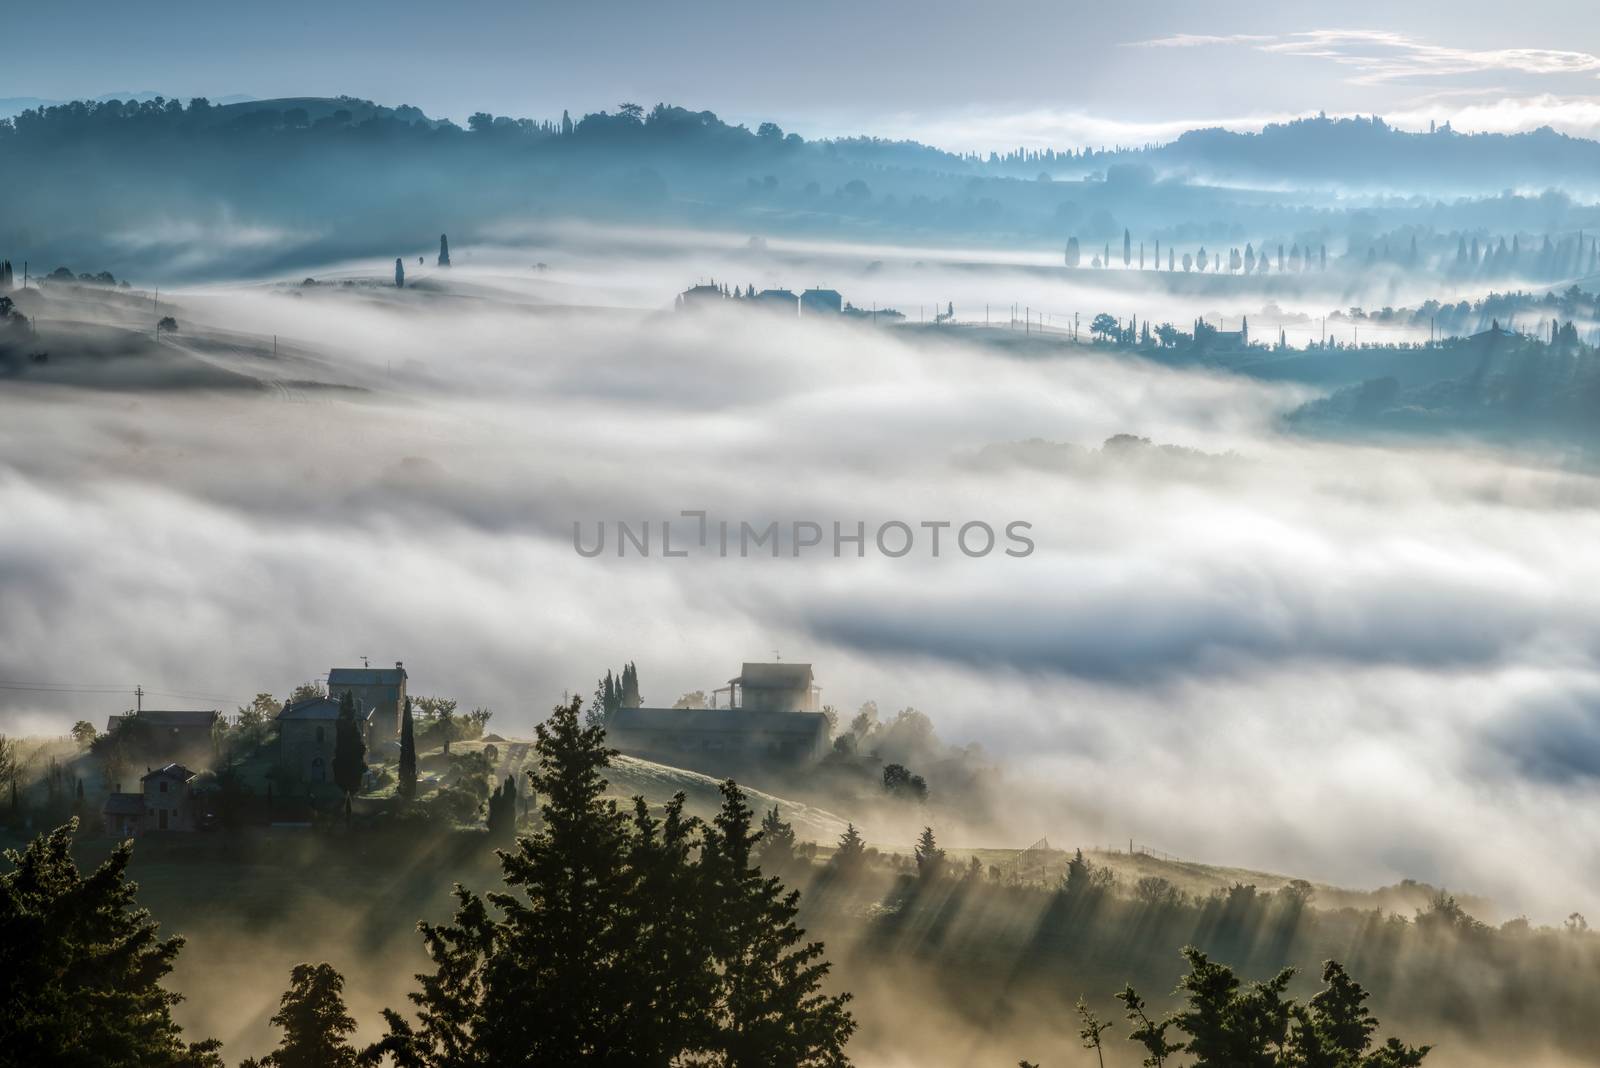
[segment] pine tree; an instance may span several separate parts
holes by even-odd
[[[344,979],[331,965],[302,963],[293,966],[290,989],[282,995],[279,1011],[269,1021],[284,1032],[279,1047],[259,1062],[265,1068],[350,1068],[357,1063],[357,1054],[346,1038],[356,1030],[356,1023],[347,1011],[342,998]]]
[[[1286,968],[1269,980],[1244,987],[1231,969],[1212,960],[1191,946],[1183,951],[1191,970],[1179,983],[1179,991],[1188,998],[1187,1007],[1172,1016],[1174,1026],[1189,1036],[1185,1048],[1193,1059],[1193,1068],[1272,1068],[1277,1062],[1274,1050],[1282,1047],[1286,1039],[1292,1005],[1283,996],[1294,970]]]
[[[863,838],[853,824],[848,823],[846,830],[842,833],[830,862],[833,867],[843,872],[850,873],[858,870],[865,858],[865,846]]]
[[[635,1013],[634,931],[629,901],[637,877],[626,864],[627,823],[613,801],[603,799],[606,783],[600,773],[614,753],[603,745],[603,729],[579,724],[581,699],[574,699],[536,727],[537,766],[529,775],[541,803],[542,827],[500,856],[507,891],[488,895],[502,918],[492,918],[483,899],[459,886],[454,923],[420,928],[436,971],[419,976],[422,990],[410,996],[420,1012],[416,1028],[392,1011],[385,1011],[390,1033],[380,1046],[400,1064],[438,1066],[468,1063],[630,1064],[629,1036],[646,1024]]]
[[[395,261],[394,274],[395,288],[404,288],[404,279],[405,281],[404,267],[401,258],[397,257]]]
[[[360,722],[357,718],[354,697],[349,690],[341,696],[339,716],[336,723],[333,768],[335,782],[345,795],[345,812],[348,823],[351,816],[353,795],[359,791],[366,771],[365,754],[366,749]]]
[[[185,1043],[170,1010],[181,998],[161,987],[183,944],[181,936],[163,940],[148,912],[135,906],[135,886],[125,879],[133,844],[125,841],[87,878],[79,871],[70,853],[76,821],[34,838],[24,850],[3,853],[10,870],[0,874],[0,986],[0,1058],[17,1065],[67,1065],[134,1064],[159,1068],[222,1068],[216,1040]]]
[[[437,266],[442,267],[450,267],[451,263],[447,235],[441,232],[439,252],[437,259]]]
[[[673,798],[660,821],[636,798],[630,820],[607,798],[603,771],[612,757],[601,726],[580,724],[581,699],[573,699],[538,727],[532,786],[542,800],[540,828],[500,854],[506,889],[483,898],[459,886],[453,923],[421,926],[433,971],[419,976],[416,1023],[387,1010],[388,1034],[369,1054],[411,1068],[529,1064],[656,1065],[844,1065],[842,1049],[854,1026],[842,997],[819,992],[828,969],[820,943],[807,943],[793,921],[799,897],[750,865],[751,815],[735,785],[723,785],[724,806],[715,826],[695,840],[702,825],[683,814],[684,798]],[[499,790],[502,806],[513,787]]]
[[[634,953],[645,966],[637,969],[639,1012],[650,1024],[634,1031],[639,1064],[667,1065],[686,1051],[700,1053],[712,1047],[715,1030],[710,1008],[715,999],[716,979],[707,950],[717,918],[708,910],[702,871],[693,863],[702,822],[684,814],[685,796],[680,792],[667,802],[661,820],[654,819],[644,798],[635,798],[628,865],[637,874]]]
[[[775,805],[764,815],[761,826],[761,835],[757,853],[760,862],[770,868],[781,869],[793,860],[796,837],[792,825],[781,819],[779,806]]]
[[[408,695],[404,701],[401,725],[397,793],[406,800],[415,798],[417,778],[417,761],[411,700]]]
[[[751,847],[760,836],[751,829],[752,813],[738,787],[730,780],[722,784],[723,805],[705,836],[702,863],[707,875],[710,914],[717,919],[710,945],[718,979],[713,1015],[716,1029],[712,1045],[725,1068],[848,1064],[843,1050],[856,1025],[846,1006],[849,994],[826,995],[820,990],[831,966],[824,958],[821,942],[804,942],[804,932],[795,924],[800,892],[784,890],[779,878],[765,876],[752,864]]]
[[[925,878],[933,877],[938,874],[945,860],[945,851],[937,846],[936,839],[931,827],[925,827],[914,847],[913,855],[920,875]]]

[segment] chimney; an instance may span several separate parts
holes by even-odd
[[[403,670],[403,662],[398,660],[394,663],[397,670]]]

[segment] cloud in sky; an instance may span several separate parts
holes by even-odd
[[[1375,29],[1317,29],[1277,35],[1234,34],[1226,35],[1176,34],[1130,42],[1130,47],[1155,48],[1195,48],[1239,45],[1270,53],[1324,59],[1353,68],[1357,84],[1371,84],[1417,77],[1437,77],[1503,71],[1540,75],[1583,74],[1600,70],[1600,57],[1584,51],[1528,48],[1472,49],[1433,44],[1399,32]]]

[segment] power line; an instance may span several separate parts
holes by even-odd
[[[91,683],[45,683],[0,681],[0,690],[23,692],[66,694],[133,694],[139,687],[126,685]],[[235,696],[187,691],[162,691],[144,690],[144,694],[197,701],[236,701]]]

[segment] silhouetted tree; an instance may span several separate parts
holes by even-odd
[[[279,1010],[269,1021],[284,1032],[279,1047],[259,1061],[263,1068],[350,1068],[357,1063],[357,1053],[346,1038],[356,1030],[356,1023],[348,1013],[342,997],[344,978],[328,963],[300,963],[292,969],[290,987],[281,997]]]
[[[439,251],[437,261],[437,266],[442,267],[450,267],[451,263],[447,235],[441,232]]]
[[[401,723],[397,791],[398,795],[407,800],[415,798],[417,779],[417,760],[411,699],[408,694],[404,702]]]
[[[757,850],[757,856],[761,864],[781,870],[793,860],[796,837],[792,825],[781,819],[779,806],[775,805],[764,815],[761,826],[761,835]]]
[[[1168,1019],[1157,1021],[1148,1016],[1145,1002],[1129,984],[1114,996],[1124,1004],[1126,1017],[1130,1024],[1129,1040],[1139,1043],[1146,1050],[1146,1056],[1141,1063],[1146,1068],[1162,1068],[1168,1058],[1184,1049],[1183,1043],[1168,1042],[1166,1035],[1173,1022]]]
[[[360,790],[366,770],[365,754],[366,748],[360,722],[357,718],[355,701],[351,692],[347,691],[341,696],[339,714],[336,724],[333,769],[335,782],[344,794],[346,819],[350,820],[353,795]]]
[[[517,792],[515,778],[508,776],[500,786],[488,797],[487,826],[491,839],[495,841],[508,841],[514,836],[517,812]]]
[[[925,827],[914,847],[913,854],[919,874],[925,878],[931,878],[941,872],[946,856],[944,849],[938,847],[932,827]]]
[[[1095,1050],[1100,1068],[1104,1068],[1103,1045],[1103,1036],[1115,1026],[1108,1021],[1102,1022],[1084,1000],[1080,997],[1077,1002],[1076,1009],[1081,1025],[1079,1035],[1083,1048]]]
[[[920,775],[914,774],[902,764],[891,763],[884,766],[882,773],[882,781],[884,790],[894,796],[908,800],[921,801],[926,800],[927,786],[925,779]]]
[[[403,262],[398,256],[395,261],[394,278],[396,288],[403,288],[405,278]]]
[[[710,896],[707,905],[716,922],[711,928],[711,950],[717,982],[712,1014],[715,1029],[711,1045],[718,1062],[728,1068],[763,1068],[767,1066],[848,1065],[843,1049],[856,1027],[847,1007],[850,994],[827,995],[820,989],[832,966],[824,959],[822,942],[804,942],[804,932],[794,922],[800,899],[799,891],[786,891],[778,878],[766,876],[751,861],[751,847],[759,836],[751,831],[752,812],[732,780],[722,783],[723,806],[706,833],[702,861]]]
[[[830,864],[836,869],[847,874],[858,871],[865,858],[865,842],[853,823],[848,823],[846,830],[842,832],[834,853],[830,859]]]
[[[134,885],[125,879],[133,843],[124,841],[88,878],[79,871],[70,854],[76,820],[33,839],[23,851],[7,850],[3,856],[11,869],[0,875],[0,1044],[0,1060],[14,1065],[134,1065],[161,1068],[222,1068],[216,1040],[185,1043],[170,1010],[182,998],[160,986],[184,944],[181,936],[163,940],[148,912],[135,906]]]

